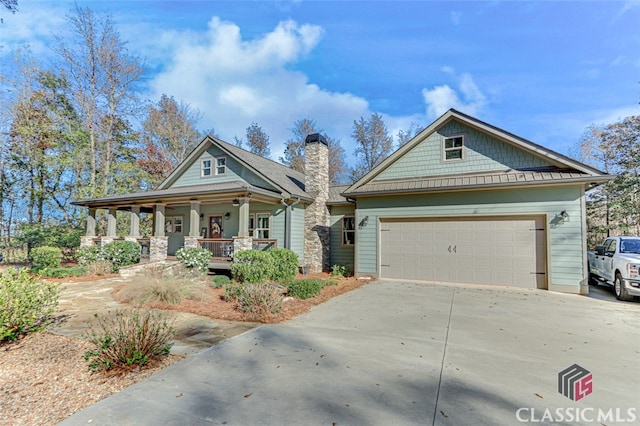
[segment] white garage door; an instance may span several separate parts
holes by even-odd
[[[505,285],[532,288],[546,288],[545,243],[544,217],[510,218],[410,219],[381,220],[380,235],[380,277],[391,278],[481,284]]]

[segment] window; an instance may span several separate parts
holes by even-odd
[[[250,214],[249,219],[249,229],[250,233],[254,238],[259,239],[270,239],[270,213],[256,213],[254,214]]]
[[[448,137],[444,139],[444,161],[455,160],[459,160],[463,159],[463,152],[464,140],[463,136],[457,136],[453,137]]]
[[[226,157],[218,157],[220,158],[216,158],[216,175],[221,175],[226,173]]]
[[[207,177],[212,175],[212,161],[211,159],[201,160],[201,176],[203,177]]]
[[[351,216],[346,216],[342,218],[342,245],[354,245],[355,241],[355,217]]]
[[[183,234],[183,216],[165,216],[165,234]]]
[[[222,175],[226,174],[226,157],[218,157],[216,158],[205,159],[201,160],[201,177],[207,177],[215,175]]]

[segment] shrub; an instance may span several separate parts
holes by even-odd
[[[221,288],[230,284],[230,278],[225,275],[216,275],[212,277],[213,288]]]
[[[46,268],[38,271],[39,276],[54,278],[61,278],[83,276],[87,274],[87,267],[83,266],[75,266],[71,267],[62,267]]]
[[[301,299],[307,299],[318,295],[324,286],[324,282],[320,279],[311,278],[309,279],[302,279],[291,282],[288,288],[288,295],[294,297]]]
[[[93,246],[89,247],[84,247],[80,249],[76,252],[76,259],[80,265],[87,265],[95,262],[104,260],[104,254],[102,248],[99,246]]]
[[[93,348],[85,353],[84,358],[89,364],[89,371],[99,371],[136,366],[142,367],[149,362],[162,356],[169,354],[172,345],[171,341],[175,333],[173,326],[173,320],[168,320],[164,315],[150,311],[141,311],[137,310],[127,311],[119,310],[104,316],[95,315],[96,321],[91,324],[87,337]]]
[[[294,279],[298,271],[298,257],[292,250],[281,248],[276,248],[266,251],[272,258],[272,266],[270,279],[284,284],[288,283]]]
[[[0,341],[17,339],[21,334],[42,330],[46,325],[49,315],[55,311],[58,304],[59,292],[59,286],[54,283],[46,283],[40,282],[34,277],[30,275],[26,269],[17,270],[9,269],[4,273],[0,275]]]
[[[30,252],[31,267],[35,272],[45,268],[55,268],[60,267],[63,255],[61,249],[57,247],[43,246],[34,248]]]
[[[107,260],[96,260],[85,264],[86,271],[86,275],[90,276],[99,275],[105,275],[110,274],[113,270],[113,266],[111,262]]]
[[[231,286],[225,287],[225,298],[228,300],[233,300],[237,301],[239,309],[247,314],[250,320],[255,320],[264,321],[281,310],[284,299],[280,288],[272,284],[266,283],[250,283],[241,285]]]
[[[190,268],[197,269],[204,272],[208,270],[211,259],[211,253],[210,251],[200,247],[195,248],[183,248],[179,249],[176,253],[176,258],[186,266]]]
[[[113,266],[112,271],[117,273],[121,266],[122,267],[138,263],[140,259],[141,247],[136,241],[115,240],[105,245],[103,249],[103,259],[111,262]]]
[[[345,265],[336,264],[332,266],[332,270],[331,275],[339,277],[345,277],[349,275],[350,273],[349,267]]]
[[[231,271],[235,279],[244,283],[260,283],[270,278],[273,274],[273,264],[272,257],[267,251],[253,250],[245,250],[234,255],[234,259],[231,265]]]

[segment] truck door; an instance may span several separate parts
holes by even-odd
[[[604,256],[602,256],[600,268],[601,275],[608,280],[613,282],[614,277],[613,264],[613,258],[617,250],[618,240],[614,239],[610,239],[605,241],[604,248]]]

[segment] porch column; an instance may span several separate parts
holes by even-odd
[[[162,261],[167,258],[168,238],[165,234],[165,205],[159,203],[155,205],[154,212],[154,231],[153,235],[150,239],[149,259],[151,262],[158,261]]]
[[[86,234],[84,234],[88,237],[95,237],[96,235],[96,209],[94,208],[89,208],[88,213],[88,215],[86,221]]]
[[[238,237],[246,237],[250,236],[249,233],[249,211],[250,203],[248,199],[241,199],[239,206],[239,226]]]
[[[199,234],[200,214],[200,201],[191,201],[190,206],[190,218],[189,235],[184,237],[184,248],[196,248],[201,247],[198,240],[200,236]]]
[[[138,238],[140,235],[139,229],[140,221],[140,206],[131,206],[130,219],[131,223],[129,236]]]
[[[86,220],[86,229],[85,236],[82,236],[80,242],[80,248],[89,247],[94,246],[94,239],[96,236],[96,208],[88,208],[88,214]]]
[[[116,237],[116,209],[114,208],[109,208],[108,212],[107,227],[107,237]]]
[[[199,231],[200,231],[199,227],[200,223],[200,207],[201,203],[198,201],[191,201],[190,206],[190,220],[189,237],[199,237],[200,235]]]
[[[159,237],[165,237],[165,204],[156,204],[154,211],[154,231],[153,235]]]
[[[249,210],[250,204],[249,199],[240,199],[239,206],[239,227],[238,236],[233,238],[234,250],[234,254],[244,250],[248,250],[252,249],[252,237],[249,233]]]

